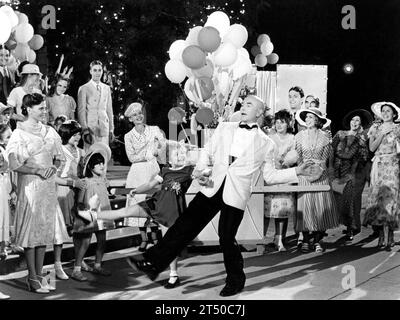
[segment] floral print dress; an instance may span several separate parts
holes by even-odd
[[[364,224],[379,225],[389,224],[393,228],[398,228],[399,210],[400,198],[399,185],[400,181],[399,176],[399,158],[396,145],[400,142],[400,125],[393,123],[393,130],[384,136],[374,155],[371,173],[371,187],[368,199],[367,209],[364,219]],[[371,138],[379,135],[383,127],[378,125],[373,125],[368,134]],[[368,210],[377,205],[383,205],[384,210]]]

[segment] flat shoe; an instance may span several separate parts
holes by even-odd
[[[105,276],[111,276],[111,272],[106,269],[102,268],[103,267],[97,268],[95,266],[91,272],[98,275]]]
[[[168,289],[172,289],[180,285],[180,281],[179,277],[173,277],[171,278],[176,278],[175,282],[174,283],[170,283],[169,280],[164,286],[164,288]]]
[[[71,278],[77,281],[83,282],[88,281],[88,278],[85,277],[82,273],[83,272],[74,272],[71,274]]]

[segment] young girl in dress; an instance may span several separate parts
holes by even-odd
[[[78,207],[85,209],[90,208],[89,203],[89,199],[95,194],[98,196],[101,210],[111,210],[111,207],[108,195],[108,182],[106,178],[106,165],[111,157],[111,151],[109,147],[103,143],[97,142],[90,147],[84,161],[83,172],[85,187],[79,191],[78,198]],[[101,265],[105,249],[106,241],[106,230],[115,228],[113,221],[105,221],[99,220],[96,225],[88,226],[85,223],[78,215],[74,220],[73,233],[75,252],[75,263],[73,272],[71,277],[78,281],[87,281],[87,279],[81,272],[83,258],[90,244],[92,233],[95,233],[97,241],[94,267],[87,270],[96,274],[104,276],[110,276],[111,274],[108,270],[104,269]]]
[[[75,121],[68,121],[61,125],[58,131],[62,141],[62,150],[65,160],[58,169],[56,177],[58,201],[62,211],[68,234],[72,236],[73,218],[73,212],[76,211],[75,202],[75,190],[84,189],[85,185],[84,181],[78,178],[78,168],[82,158],[84,155],[84,151],[76,146],[80,142],[82,127]],[[68,278],[61,266],[61,251],[59,246],[54,246],[55,264],[55,271],[57,279],[67,280]]]
[[[4,124],[0,124],[0,260],[5,260],[7,256],[6,245],[9,240],[9,221],[10,217],[9,206],[9,202],[12,191],[12,187],[10,177],[10,173],[8,167],[7,159],[5,153],[5,149],[8,142],[11,136],[11,129],[8,125]]]
[[[163,167],[161,175],[157,175],[153,180],[136,188],[132,189],[131,194],[136,194],[145,193],[157,187],[161,187],[159,191],[150,196],[148,196],[146,200],[135,205],[111,211],[97,210],[101,199],[97,200],[95,197],[90,200],[90,211],[79,211],[79,214],[87,221],[91,221],[89,225],[96,224],[96,219],[107,219],[114,220],[129,217],[141,217],[145,218],[149,217],[161,225],[163,234],[171,227],[177,218],[183,211],[186,207],[185,194],[192,181],[192,176],[193,166],[188,163],[187,150],[185,146],[179,145],[170,148],[169,157],[169,161],[172,167]],[[177,271],[177,258],[170,265],[170,276],[169,281],[165,284],[165,288],[170,289],[179,285],[179,277]]]

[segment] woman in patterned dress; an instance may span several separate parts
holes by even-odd
[[[152,180],[160,172],[160,168],[157,162],[157,156],[165,152],[166,146],[166,141],[159,127],[146,125],[142,105],[138,102],[130,104],[124,114],[134,125],[133,129],[126,134],[124,138],[126,153],[132,164],[127,177],[126,184],[126,188],[135,188]],[[150,220],[141,218],[126,218],[128,225],[132,225],[132,221],[138,221],[142,242],[139,247],[139,251],[144,251],[148,245],[147,230]],[[153,243],[157,241],[157,232],[158,228],[156,224],[150,225]],[[133,203],[143,201],[146,195],[135,195],[134,198],[128,198],[128,201]]]
[[[274,242],[275,248],[279,251],[286,251],[284,244],[288,222],[288,218],[294,214],[296,206],[294,194],[290,193],[283,193],[281,194],[265,194],[264,201],[264,214],[266,218],[274,218],[275,222],[275,231]],[[275,165],[277,169],[281,169],[288,168],[296,164],[296,161],[290,161],[287,156],[290,151],[294,150],[294,135],[291,133],[292,129],[290,126],[292,119],[290,112],[286,110],[281,110],[276,113],[274,118],[275,124],[275,129],[269,137],[276,143]]]
[[[61,139],[53,128],[42,124],[46,116],[46,108],[42,94],[26,94],[23,99],[22,114],[27,117],[27,121],[21,122],[13,132],[6,149],[10,169],[18,173],[17,186],[17,201],[15,221],[16,244],[24,248],[24,254],[27,262],[28,270],[27,284],[29,289],[37,293],[47,293],[56,289],[47,283],[46,278],[42,277],[42,270],[46,248],[46,245],[61,245],[68,237],[61,209],[57,200],[55,176],[57,169],[54,163],[62,160]]]
[[[321,112],[317,109],[311,109],[301,110],[299,116],[300,120],[300,124],[308,128],[300,132],[295,136],[295,147],[299,157],[298,164],[302,164],[305,160],[313,160],[318,167],[320,173],[319,177],[311,179],[304,177],[299,177],[299,186],[325,185],[329,185],[328,168],[332,163],[332,148],[329,140],[327,136],[321,129],[323,125],[329,120],[322,116]],[[311,192],[301,193],[298,195],[296,219],[295,220],[295,230],[303,233],[304,238],[301,250],[305,253],[310,251],[310,232],[313,233],[316,252],[323,252],[322,240],[326,230],[339,226],[339,218],[336,207],[335,199],[332,190],[325,192]]]
[[[364,219],[364,224],[371,224],[379,229],[379,236],[378,247],[389,249],[394,245],[394,229],[398,228],[399,208],[399,185],[400,181],[399,176],[399,153],[398,146],[400,142],[400,125],[394,122],[399,122],[400,109],[395,104],[388,102],[380,102],[372,105],[371,108],[375,115],[383,120],[383,124],[376,124],[372,125],[368,134],[370,138],[369,144],[370,150],[375,153],[372,160],[371,181],[371,187],[368,199],[367,210]],[[384,189],[390,190],[390,202],[381,210],[368,210],[375,206],[379,205],[379,199]],[[385,243],[385,236],[386,234],[387,243]]]

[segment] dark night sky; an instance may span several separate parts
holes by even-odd
[[[265,1],[253,1],[258,4],[264,3],[258,11],[256,33],[267,33],[271,36],[282,64],[328,64],[328,88],[327,109],[328,115],[333,121],[335,130],[340,129],[342,117],[350,110],[358,108],[364,108],[369,109],[372,103],[378,101],[392,101],[400,106],[400,0],[386,0],[382,1],[372,0],[347,1],[339,0],[269,0]],[[343,5],[354,5],[356,12],[356,30],[344,30],[340,24],[344,16],[341,12]],[[347,75],[342,71],[342,65],[347,62],[353,63],[355,69],[353,74]]]

